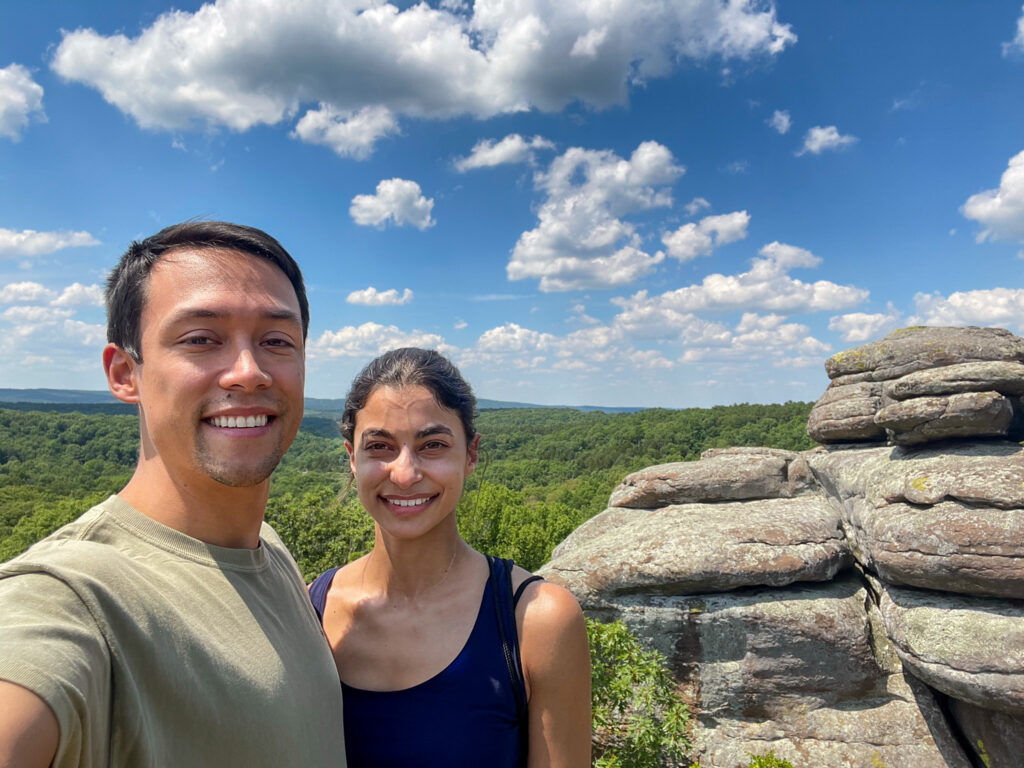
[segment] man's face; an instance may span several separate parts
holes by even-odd
[[[286,275],[269,261],[234,251],[186,248],[163,255],[150,272],[140,324],[142,364],[135,364],[132,374],[140,405],[144,459],[156,458],[175,482],[196,485],[211,479],[227,486],[253,486],[267,479],[296,435],[303,413],[304,347],[298,299]]]

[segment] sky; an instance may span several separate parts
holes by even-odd
[[[310,300],[306,393],[311,397],[342,398],[359,368],[389,347],[436,347],[455,361],[481,398],[547,404],[678,408],[818,399],[828,383],[822,363],[831,355],[909,325],[982,325],[1024,330],[1024,7],[1003,1],[819,0],[434,0],[419,4],[373,0],[226,0],[195,2],[45,0],[0,4],[0,388],[106,389],[99,356],[106,337],[102,293],[105,276],[131,242],[191,217],[255,225],[279,239],[302,266]]]

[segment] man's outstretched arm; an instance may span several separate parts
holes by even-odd
[[[48,705],[34,693],[15,683],[0,680],[0,768],[48,768],[52,763],[59,743],[59,727],[56,717]]]

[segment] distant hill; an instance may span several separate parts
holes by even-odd
[[[52,389],[8,389],[0,388],[0,404],[17,404],[17,410],[24,410],[27,404],[41,404],[65,406],[58,410],[75,410],[66,406],[86,405],[121,406],[135,408],[121,403],[108,392],[101,391]],[[478,408],[483,410],[539,408],[566,408],[583,412],[600,411],[611,413],[623,413],[640,411],[645,409],[636,407],[621,407],[579,406],[568,405],[560,406],[548,406],[508,401],[500,401],[481,398],[478,402]],[[344,407],[344,400],[307,397],[305,401],[306,411],[314,413],[341,414]]]

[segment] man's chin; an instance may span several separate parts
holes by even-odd
[[[272,457],[256,465],[250,464],[243,466],[233,466],[221,464],[213,465],[206,463],[202,463],[203,468],[214,481],[226,486],[240,488],[258,486],[269,478],[279,462],[279,457]]]

